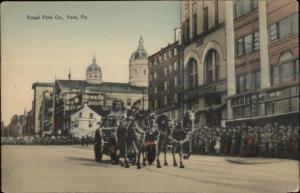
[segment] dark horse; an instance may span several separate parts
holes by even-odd
[[[183,123],[182,124],[179,120],[177,124],[174,123],[166,117],[161,120],[159,118],[158,122],[160,133],[158,146],[157,161],[157,167],[159,168],[161,167],[159,157],[161,151],[164,151],[165,158],[164,161],[164,165],[169,165],[167,164],[166,155],[166,149],[167,145],[172,145],[173,165],[177,167],[177,164],[175,156],[175,150],[178,145],[179,147],[180,168],[184,168],[183,161],[182,163],[182,158],[187,159],[189,158],[192,152],[192,135],[195,129],[194,128],[194,123],[195,117],[193,112],[192,111],[188,111],[185,115],[183,119]],[[188,154],[183,155],[183,144],[185,144],[186,143],[190,144],[189,145],[189,150]]]
[[[170,139],[171,133],[171,129],[170,125],[171,121],[166,115],[161,115],[163,116],[159,116],[157,120],[157,126],[159,130],[159,135],[157,147],[157,153],[156,157],[157,164],[157,168],[161,168],[161,166],[159,158],[161,152],[163,151],[164,153],[164,164],[165,166],[168,165],[166,157],[167,147],[167,145],[171,143]]]
[[[141,154],[143,158],[143,163],[144,167],[146,165],[145,152],[145,140],[153,135],[155,135],[154,132],[151,132],[151,128],[149,126],[146,122],[148,115],[146,112],[138,111],[129,111],[128,113],[128,117],[127,121],[121,120],[120,125],[117,130],[117,141],[119,149],[122,150],[121,152],[124,158],[125,167],[127,168],[129,167],[128,160],[129,149],[133,149],[134,153],[135,154],[137,158],[137,162],[136,164],[138,169],[142,168],[141,167],[140,160]],[[149,117],[149,119],[148,123],[152,123],[153,122],[153,118]]]

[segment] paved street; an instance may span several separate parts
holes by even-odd
[[[135,166],[127,169],[120,166],[110,165],[108,161],[104,161],[104,163],[96,163],[94,160],[92,147],[68,146],[1,146],[2,158],[2,189],[5,193],[20,192],[121,192],[170,192],[174,193],[178,192],[213,193],[282,193],[294,190],[298,187],[298,180],[299,166],[297,161],[290,160],[270,159],[250,159],[230,158],[214,156],[193,156],[188,160],[184,161],[186,168],[182,169],[170,165],[159,169],[154,166],[148,166],[138,171]],[[169,165],[173,161],[169,155]]]

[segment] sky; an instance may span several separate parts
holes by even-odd
[[[71,79],[84,80],[86,68],[92,61],[94,52],[103,74],[103,80],[113,82],[128,82],[128,75],[129,59],[132,53],[137,49],[139,37],[143,36],[145,49],[150,55],[158,51],[169,43],[174,42],[174,29],[179,27],[180,19],[179,1],[150,1],[146,2],[132,1],[124,2],[113,2],[7,2],[1,3],[1,120],[7,125],[14,114],[22,114],[25,110],[29,111],[32,106],[33,96],[32,83],[37,82],[52,82],[56,79],[67,79],[67,75],[71,70]],[[68,19],[68,16],[77,16],[78,19]],[[59,17],[65,19],[54,19]]]

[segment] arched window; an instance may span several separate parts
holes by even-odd
[[[293,55],[290,50],[285,52],[283,52],[280,57],[277,65],[273,65],[271,72],[272,85],[276,85],[277,84],[298,79],[299,67],[297,65],[297,61],[296,63]]]
[[[192,58],[188,61],[187,68],[187,88],[192,89],[190,88],[194,88],[198,86],[198,68],[196,60],[193,58]]]
[[[214,50],[209,50],[206,56],[205,61],[205,71],[206,83],[210,83],[216,81],[218,81],[220,78],[220,66],[218,53]]]

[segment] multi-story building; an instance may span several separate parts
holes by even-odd
[[[40,111],[42,107],[44,98],[46,94],[52,94],[53,90],[53,83],[43,83],[35,82],[37,83],[33,83],[32,88],[34,90],[34,94],[33,107],[32,105],[34,119],[33,123],[36,136],[41,134],[41,125],[42,125],[40,121],[41,121],[40,117],[41,111]]]
[[[26,115],[26,123],[24,129],[24,136],[34,136],[35,134],[34,127],[34,123],[33,125],[34,121],[33,110],[31,110],[27,112]]]
[[[163,48],[159,51],[148,57],[149,71],[149,107],[151,111],[156,111],[157,114],[160,115],[164,114],[173,119],[178,119],[180,116],[180,78],[179,51],[179,40]]]
[[[184,110],[192,108],[197,112],[197,121],[201,124],[218,125],[223,121],[229,124],[245,122],[249,123],[255,120],[255,124],[268,120],[287,121],[292,124],[298,124],[299,106],[299,65],[298,8],[297,1],[271,0],[264,1],[250,0],[222,1],[218,0],[212,1],[181,1],[181,17],[183,46],[183,62],[181,63],[183,71],[183,93]]]
[[[53,122],[53,115],[54,117],[53,110],[54,106],[53,105],[53,93],[45,92],[44,93],[41,107],[39,111],[40,112],[39,114],[40,130],[40,134],[43,136],[45,136],[45,134],[50,134],[52,133],[54,129]]]
[[[196,112],[196,120],[197,124],[206,125],[217,125],[221,124],[221,120],[227,119],[226,103],[227,97],[227,83],[226,79],[227,59],[226,35],[227,31],[226,27],[226,14],[227,10],[225,8],[226,1],[217,0],[211,1],[199,1],[194,0],[190,1],[181,1],[181,22],[182,34],[183,60],[181,63],[183,71],[183,94],[184,112],[188,109],[194,109]]]
[[[269,0],[267,1],[236,1],[234,7],[234,28],[235,50],[235,71],[236,87],[236,93],[229,97],[232,108],[232,115],[231,119],[228,123],[264,124],[269,121],[299,125],[299,53],[298,12],[298,5],[297,1],[291,0]]]
[[[16,137],[20,137],[23,136],[24,132],[24,128],[26,123],[25,115],[14,115],[11,119],[10,124],[8,126],[9,133],[7,134],[10,136]]]

